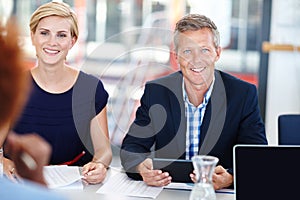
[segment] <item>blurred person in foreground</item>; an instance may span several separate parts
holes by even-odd
[[[174,34],[175,57],[181,70],[172,74],[146,83],[143,95],[140,102],[141,104],[136,113],[136,117],[123,141],[120,154],[122,164],[129,177],[142,180],[149,185],[156,186],[166,186],[173,180],[169,173],[153,169],[152,157],[189,160],[196,154],[215,156],[219,158],[219,162],[215,169],[212,179],[215,190],[233,186],[233,148],[235,144],[267,144],[265,129],[259,110],[256,86],[241,80],[219,70],[215,69],[215,63],[219,60],[221,53],[219,32],[215,24],[205,15],[189,14],[177,22]],[[195,182],[195,176],[192,172],[191,179]]]
[[[100,80],[93,76],[85,73],[67,64],[67,56],[79,37],[77,16],[67,3],[60,2],[50,2],[39,6],[32,15],[30,19],[30,27],[32,43],[36,50],[37,62],[36,66],[30,70],[30,77],[32,88],[28,101],[19,119],[13,128],[16,133],[21,135],[31,132],[35,132],[44,138],[52,146],[52,153],[50,159],[50,164],[57,165],[62,164],[69,165],[82,166],[83,179],[88,183],[94,184],[102,182],[106,176],[108,167],[112,159],[112,153],[109,139],[106,106],[108,99],[108,94]]]
[[[28,134],[23,136],[19,136],[13,133],[8,133],[9,126],[13,124],[17,118],[25,103],[30,89],[28,76],[24,72],[25,68],[24,64],[24,58],[21,50],[18,44],[18,33],[17,26],[10,19],[5,27],[0,27],[0,146],[2,147],[4,140],[6,143],[5,151],[10,155],[13,162],[9,162],[6,158],[4,162],[4,168],[10,168],[11,173],[17,171],[19,176],[23,178],[24,182],[21,184],[13,182],[6,177],[0,178],[0,194],[1,200],[5,200],[12,199],[16,200],[21,199],[29,199],[62,200],[63,198],[54,193],[49,191],[45,186],[46,184],[43,175],[43,166],[48,164],[51,151],[49,144],[36,134]],[[28,168],[26,164],[21,160],[21,155],[25,153],[28,154],[35,160],[36,166],[34,169]]]

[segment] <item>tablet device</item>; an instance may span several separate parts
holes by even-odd
[[[193,172],[193,164],[191,160],[172,159],[154,158],[153,161],[153,165],[154,169],[159,169],[163,171],[164,172],[168,172],[172,178],[172,182],[192,183],[193,183],[189,175]]]

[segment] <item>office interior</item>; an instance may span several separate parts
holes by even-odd
[[[112,145],[118,149],[129,125],[132,121],[142,93],[144,83],[149,80],[175,71],[177,66],[170,52],[172,51],[171,36],[175,23],[179,18],[187,13],[200,13],[209,16],[218,26],[221,36],[222,53],[216,67],[234,75],[257,86],[261,113],[266,126],[267,137],[270,144],[277,145],[278,123],[277,125],[278,116],[282,114],[300,114],[300,65],[300,37],[300,2],[296,0],[221,0],[128,0],[64,0],[71,5],[78,15],[80,31],[79,40],[68,56],[67,61],[77,67],[100,78],[103,82],[110,96],[108,105],[109,129]],[[22,30],[21,44],[26,54],[27,68],[34,66],[35,62],[34,50],[29,38],[29,19],[31,14],[38,6],[50,0],[0,0],[0,15],[2,15],[2,24],[10,16],[15,16]]]

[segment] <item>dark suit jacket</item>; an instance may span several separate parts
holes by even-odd
[[[185,159],[186,127],[185,107],[184,106],[182,86],[183,77],[181,72],[179,71],[165,77],[146,83],[144,93],[141,99],[141,104],[137,111],[135,120],[131,126],[123,141],[120,154],[122,165],[129,176],[135,179],[140,179],[139,175],[134,173],[137,165],[142,162],[145,158],[153,156],[161,158]],[[215,82],[211,97],[207,106],[203,120],[200,133],[200,147],[199,154],[208,154],[219,158],[219,164],[228,169],[232,174],[233,162],[233,146],[236,144],[267,144],[264,124],[261,118],[258,103],[257,91],[255,86],[249,83],[243,81],[221,71],[215,70]]]

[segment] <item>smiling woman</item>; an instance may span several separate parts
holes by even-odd
[[[36,52],[37,60],[37,65],[30,70],[32,85],[32,91],[23,113],[21,117],[14,128],[15,132],[19,134],[24,134],[28,132],[36,132],[50,143],[52,147],[52,152],[50,164],[55,164],[70,163],[73,165],[83,166],[83,171],[84,179],[90,183],[98,183],[104,180],[106,173],[106,169],[109,165],[112,159],[112,155],[109,138],[106,111],[106,107],[108,95],[101,81],[95,77],[78,70],[66,63],[66,58],[69,52],[73,47],[77,40],[79,35],[77,17],[75,13],[68,4],[57,2],[49,2],[39,7],[32,15],[30,21],[31,40]],[[81,95],[86,91],[90,91],[91,95],[85,95],[75,98],[78,88]],[[77,158],[82,152],[86,152],[81,157]],[[79,116],[80,120],[76,120]]]
[[[53,65],[59,67],[64,64],[67,55],[69,51],[73,46],[76,42],[77,36],[72,36],[71,31],[71,25],[68,20],[64,19],[63,17],[55,16],[47,17],[41,19],[36,27],[36,30],[31,32],[32,42],[36,49],[36,53],[38,58],[38,65]],[[66,82],[62,83],[62,88],[57,88],[60,86],[55,83],[54,88],[46,88],[50,85],[45,83],[41,82],[39,83],[47,89],[54,90],[60,89],[63,91],[69,88],[74,82],[74,77],[73,75],[70,77],[63,77]],[[39,79],[37,76],[37,81],[43,81],[43,78]],[[78,73],[73,70],[73,73],[77,74]]]

